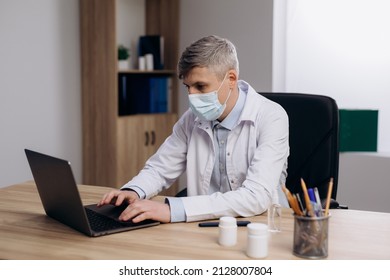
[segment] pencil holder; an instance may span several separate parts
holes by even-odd
[[[293,250],[293,254],[299,257],[313,259],[326,258],[328,255],[328,235],[329,221],[330,215],[317,217],[310,217],[294,215],[294,231]]]

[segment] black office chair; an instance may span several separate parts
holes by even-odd
[[[280,104],[285,110],[289,117],[289,134],[290,154],[288,160],[288,164],[286,185],[291,193],[302,193],[301,178],[304,180],[308,188],[312,188],[317,187],[324,206],[327,195],[330,178],[333,177],[333,185],[330,208],[348,208],[345,206],[340,206],[336,200],[338,182],[339,160],[339,116],[338,107],[334,99],[321,95],[293,93],[268,93],[260,92],[260,94],[273,101]]]

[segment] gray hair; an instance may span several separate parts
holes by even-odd
[[[239,64],[236,49],[233,43],[226,39],[214,35],[210,36],[204,37],[193,43],[184,50],[178,63],[178,75],[179,79],[185,78],[193,67],[206,67],[213,71],[221,81],[229,70],[236,70],[238,76],[239,68]]]

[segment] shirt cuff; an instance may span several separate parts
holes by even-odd
[[[140,199],[145,199],[146,195],[146,194],[140,187],[136,186],[125,186],[120,189],[121,190],[129,190],[133,191],[137,193]]]
[[[179,222],[183,222],[186,221],[186,215],[184,206],[181,198],[169,197],[168,196],[165,200],[165,203],[169,204],[170,208],[171,218],[171,223]]]

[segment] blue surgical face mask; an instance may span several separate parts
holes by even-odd
[[[226,78],[226,74],[221,84],[217,90],[212,92],[207,93],[193,94],[189,94],[189,103],[190,107],[195,115],[197,115],[200,119],[208,121],[213,121],[218,119],[222,114],[226,108],[226,104],[230,96],[232,89],[230,89],[228,96],[226,100],[223,104],[220,103],[218,97],[218,92]]]

